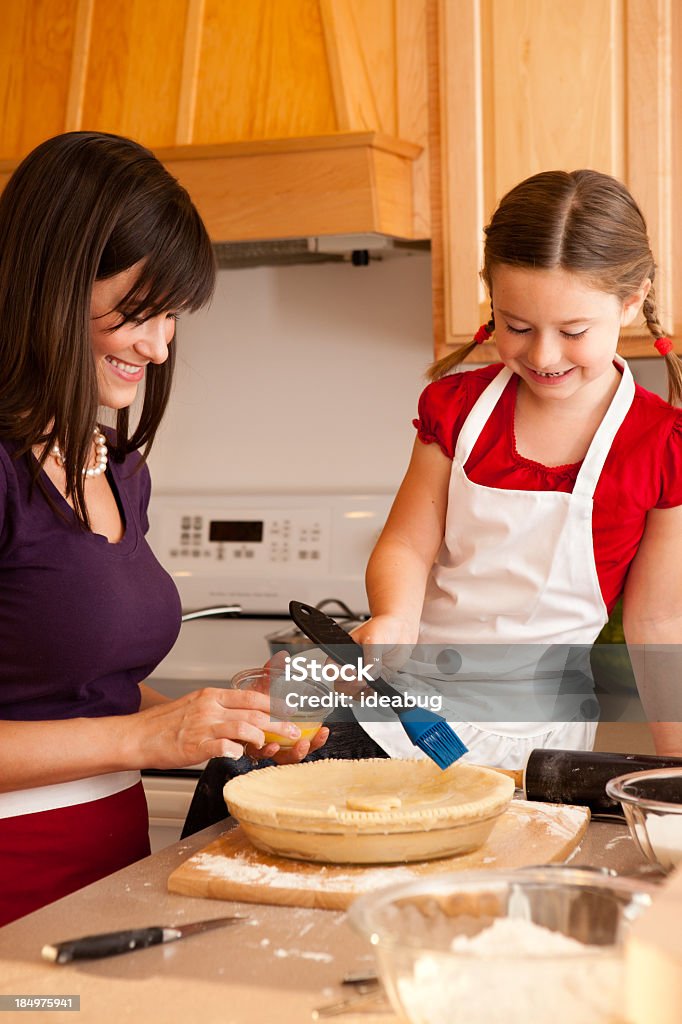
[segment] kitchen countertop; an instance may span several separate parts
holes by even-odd
[[[191,1024],[268,1024],[310,1021],[313,1008],[349,994],[338,985],[345,972],[372,969],[373,959],[370,945],[350,928],[342,912],[224,902],[168,894],[166,887],[167,877],[179,863],[226,831],[222,822],[0,929],[0,993],[6,995],[80,995],[80,1014],[53,1010],[45,1020],[103,1024],[140,1021]],[[39,957],[43,944],[87,934],[148,925],[180,923],[220,916],[237,911],[249,915],[249,922],[118,957],[63,966],[50,965]],[[638,874],[645,866],[623,822],[592,822],[570,864],[613,867],[618,873]],[[340,1018],[345,1021],[391,1024],[396,1018],[389,1013]],[[21,1011],[21,1020],[30,1021],[46,1011]],[[12,1012],[2,1022],[19,1016]]]

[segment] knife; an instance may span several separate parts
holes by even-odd
[[[59,943],[43,945],[41,954],[44,959],[60,964],[82,959],[94,959],[121,954],[158,944],[176,941],[191,935],[244,921],[248,919],[245,915],[232,915],[175,926],[156,926],[90,935]]]

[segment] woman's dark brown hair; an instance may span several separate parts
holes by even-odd
[[[645,220],[637,204],[625,186],[614,177],[592,170],[579,170],[574,172],[554,171],[539,173],[523,181],[504,196],[485,230],[484,264],[481,275],[492,297],[492,272],[497,265],[504,265],[534,269],[562,269],[579,275],[593,287],[615,295],[622,301],[637,292],[647,278],[653,283],[642,307],[648,330],[656,340],[666,334],[659,322],[653,285],[656,266],[649,244]],[[669,387],[669,402],[682,405],[682,364],[673,351],[665,356]],[[445,375],[470,354],[477,344],[474,340],[434,363],[428,373],[433,380]],[[495,329],[493,320],[488,326]]]
[[[97,421],[98,391],[95,362],[90,342],[90,303],[93,284],[141,263],[141,271],[129,294],[118,304],[123,315],[115,330],[130,320],[183,310],[194,311],[210,301],[215,281],[214,256],[206,230],[187,193],[150,151],[129,139],[105,133],[72,132],[44,141],[21,162],[0,197],[0,438],[17,442],[19,452],[27,456],[35,445],[43,449],[42,461],[33,465],[36,480],[52,446],[57,443],[64,454],[67,494],[71,495],[78,520],[88,528],[81,469],[90,456],[93,430]],[[149,452],[169,398],[175,357],[173,342],[166,363],[147,366],[144,400],[137,424],[129,438],[129,409],[118,410],[116,440],[110,447],[111,457],[119,461],[137,447]]]

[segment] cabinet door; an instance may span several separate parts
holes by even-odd
[[[500,198],[518,181],[541,170],[591,167],[619,177],[629,185],[647,217],[653,251],[662,269],[656,280],[659,306],[668,329],[682,326],[682,291],[673,274],[673,229],[680,200],[673,195],[673,172],[680,145],[678,128],[682,105],[671,74],[682,53],[679,30],[681,16],[673,0],[570,0],[436,0],[429,27],[431,130],[439,151],[432,187],[434,270],[434,322],[436,355],[469,340],[478,325],[489,318],[489,302],[478,276],[482,261],[483,228]],[[637,327],[621,344],[624,355],[652,355],[651,340],[645,328]],[[483,362],[496,358],[493,342],[479,347],[473,357]]]

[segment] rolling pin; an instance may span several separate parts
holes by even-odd
[[[571,804],[589,807],[593,813],[615,814],[621,812],[620,805],[611,800],[605,793],[605,785],[611,779],[624,774],[656,768],[682,767],[682,758],[637,754],[551,749],[533,749],[526,765],[524,776],[525,799],[529,800]]]

